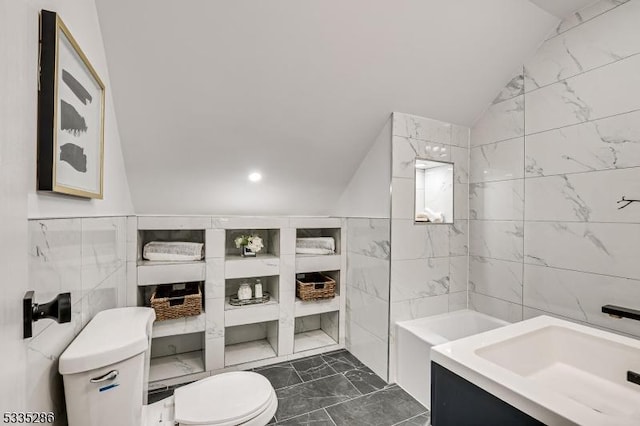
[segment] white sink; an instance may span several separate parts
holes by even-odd
[[[437,346],[432,349],[432,360],[546,424],[553,425],[640,425],[640,385],[627,381],[627,371],[640,372],[640,341],[550,317],[542,316],[478,335]]]

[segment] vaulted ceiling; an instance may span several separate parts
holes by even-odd
[[[121,139],[134,204],[138,213],[195,214],[328,214],[393,110],[471,126],[526,57],[537,48],[558,19],[526,0],[237,0],[229,1],[207,0],[97,0]],[[257,169],[265,176],[261,182],[252,185],[246,175]]]

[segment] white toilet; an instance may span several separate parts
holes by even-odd
[[[149,370],[151,334],[155,313],[151,308],[135,307],[105,310],[98,313],[59,357],[59,371],[63,376],[69,426],[108,426],[187,425],[230,426],[234,425],[265,426],[271,419],[277,410],[277,399],[275,391],[269,381],[261,375],[251,372],[231,372],[209,377],[176,389],[173,396],[146,406],[147,385]]]

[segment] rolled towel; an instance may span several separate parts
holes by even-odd
[[[200,243],[186,242],[165,242],[153,241],[146,244],[143,249],[143,258],[152,261],[195,261],[203,259],[203,250],[204,244]]]
[[[332,237],[307,237],[303,238],[296,238],[296,253],[303,254],[333,254],[335,251],[335,239]],[[312,252],[308,252],[309,249],[319,249],[323,251],[322,253],[314,251]]]
[[[427,219],[427,221],[435,223],[443,223],[444,221],[444,214],[440,212],[434,212],[434,211],[430,209],[425,207],[424,211],[423,212],[416,215],[416,219],[420,220]]]

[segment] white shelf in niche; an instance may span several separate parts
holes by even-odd
[[[138,286],[174,283],[204,281],[206,274],[206,263],[203,259],[202,261],[174,262],[146,261],[139,261],[137,270],[138,278]]]
[[[278,301],[273,299],[266,303],[257,305],[235,306],[229,304],[229,298],[225,298],[225,327],[258,323],[262,322],[278,320],[279,318],[279,310]]]
[[[294,334],[294,353],[330,346],[339,344],[322,329],[302,332]]]
[[[152,337],[154,338],[185,334],[203,332],[206,327],[206,317],[205,312],[196,316],[190,316],[171,320],[155,321],[153,325],[153,332]]]
[[[233,344],[225,347],[225,367],[275,357],[277,354],[267,339],[261,339],[248,342]]]
[[[165,356],[155,358],[151,358],[150,362],[149,381],[152,382],[203,372],[205,372],[203,356],[203,351],[193,351],[184,353]]]
[[[303,301],[298,298],[296,298],[294,307],[295,317],[305,316],[324,313],[338,311],[340,310],[340,295],[336,294],[335,298],[312,301]]]
[[[341,269],[342,258],[340,254],[328,255],[306,255],[296,254],[296,273],[304,273],[322,271],[337,270]]]
[[[225,263],[225,279],[259,277],[279,275],[280,269],[280,258],[271,254],[265,254],[249,258],[236,255],[227,256]]]

